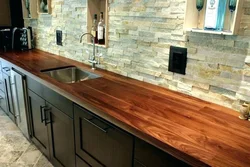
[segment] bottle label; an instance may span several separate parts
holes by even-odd
[[[215,29],[216,27],[218,12],[218,10],[219,0],[208,0],[207,3],[206,13],[205,20],[205,28],[210,28]]]
[[[104,39],[104,27],[100,26],[98,26],[98,40],[100,40]]]
[[[92,30],[91,33],[95,38],[96,36],[96,31]]]

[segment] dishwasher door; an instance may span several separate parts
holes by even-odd
[[[17,125],[26,137],[29,138],[29,133],[27,121],[27,89],[26,78],[23,74],[12,68],[11,71],[11,90],[13,101],[13,106],[16,116],[16,123]]]

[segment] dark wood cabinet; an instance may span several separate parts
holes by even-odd
[[[88,164],[78,156],[76,154],[76,167],[92,167]]]
[[[68,116],[58,109],[49,103],[47,101],[46,105],[48,109],[45,113],[46,120],[45,118],[46,125],[49,127],[50,153],[51,155],[50,154],[51,162],[57,167],[74,167],[75,165],[75,159],[74,138],[74,132],[73,119]]]
[[[134,163],[134,167],[188,167],[189,165],[177,159],[161,150],[140,139],[136,138],[135,141]]]
[[[29,108],[31,124],[33,124],[31,126],[32,134],[31,139],[40,150],[49,158],[49,143],[48,132],[48,128],[45,124],[45,116],[46,104],[45,100],[40,97],[31,91],[29,89],[28,93],[29,99]]]
[[[76,138],[76,153],[88,164],[93,167],[104,167],[102,166],[109,167],[131,167],[133,164],[133,136],[123,131],[118,128],[95,115],[80,107],[76,105],[74,105],[75,134]]]
[[[46,101],[42,98],[30,90],[27,92],[29,93],[30,113],[31,120],[32,126],[32,140],[39,149],[51,160],[52,164],[56,167],[75,167],[75,160],[74,137],[74,128],[73,119],[68,116],[51,104]]]

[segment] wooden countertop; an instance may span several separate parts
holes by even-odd
[[[17,69],[29,75],[34,79],[48,86],[69,99],[113,123],[131,133],[147,141],[174,156],[194,166],[202,166],[235,167],[237,166],[246,167],[250,166],[250,122],[238,119],[238,113],[230,109],[214,104],[186,95],[146,83],[142,82],[99,69],[92,71],[89,66],[63,57],[36,50],[24,52],[10,52],[2,54],[0,57],[10,62],[15,65]],[[40,72],[41,70],[65,66],[74,65],[81,68],[103,76],[99,78],[78,83],[70,84],[61,83]]]

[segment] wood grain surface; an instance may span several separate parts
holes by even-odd
[[[75,61],[38,50],[24,52],[9,52],[1,55],[2,61],[6,60],[10,62],[14,67],[28,75],[85,108],[104,118],[127,131],[147,141],[168,153],[188,163],[193,166],[244,167],[250,166],[250,122],[238,119],[238,113],[230,109],[208,102],[180,93],[125,77],[106,71],[99,69],[92,71],[89,66]],[[61,83],[40,72],[41,70],[66,66],[74,65],[82,69],[101,75],[103,77],[78,83],[70,84]]]

